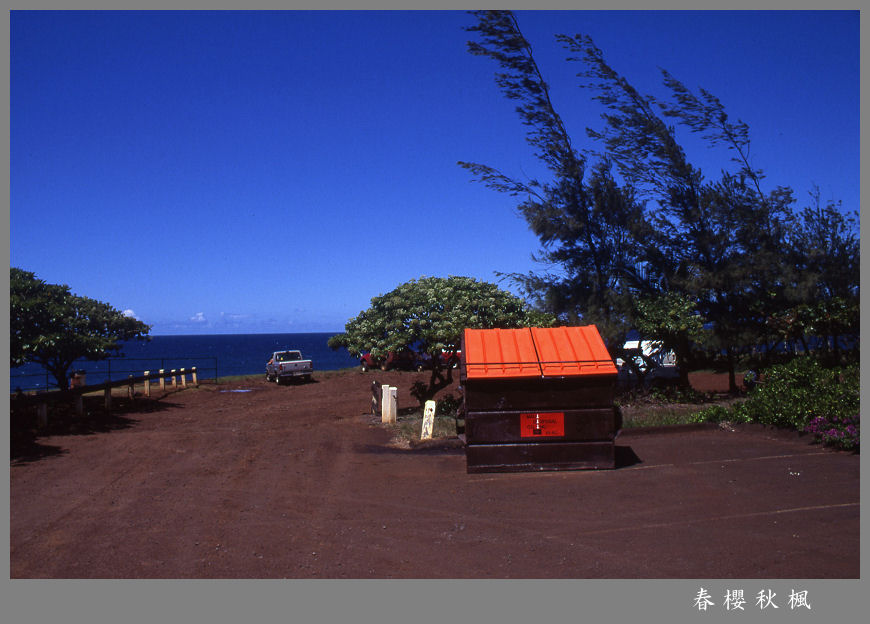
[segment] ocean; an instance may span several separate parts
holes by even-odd
[[[240,375],[264,374],[266,363],[274,350],[299,349],[305,358],[313,360],[314,370],[334,370],[356,366],[359,362],[348,354],[346,348],[334,351],[327,346],[327,341],[334,333],[244,334],[152,336],[150,341],[132,341],[122,343],[121,355],[99,362],[77,361],[68,372],[85,371],[87,384],[123,379],[131,375],[140,375],[146,370],[153,371],[197,367],[198,377],[202,379]],[[54,379],[39,364],[29,364],[10,370],[10,390],[43,390],[56,388]]]

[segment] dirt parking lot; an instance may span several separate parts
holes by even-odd
[[[70,428],[59,424],[54,434],[14,444],[10,472],[10,573],[13,578],[859,578],[859,455],[827,450],[798,435],[754,426],[690,428],[623,432],[617,440],[621,465],[617,470],[467,475],[463,448],[452,442],[408,450],[390,444],[390,434],[366,414],[372,378],[399,387],[399,407],[413,405],[408,391],[416,373],[348,373],[319,378],[310,384],[279,386],[261,380],[178,391],[152,401],[139,399],[137,409],[105,416],[98,410]]]

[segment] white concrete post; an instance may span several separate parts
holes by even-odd
[[[159,373],[160,376],[159,381],[160,389],[161,391],[165,391],[165,370],[160,368]]]
[[[197,371],[196,367],[192,367],[191,372],[193,385],[198,387],[197,372]]]
[[[381,386],[381,409],[382,423],[390,423],[390,414],[389,410],[390,398],[390,386],[385,384]]]
[[[145,380],[144,381],[144,394],[146,397],[150,397],[150,371],[144,371]]]
[[[382,423],[395,423],[397,418],[397,388],[386,385],[382,385],[382,399],[381,403]]]
[[[177,389],[178,382],[175,369],[171,369],[170,371],[171,375],[171,384],[173,389]]]
[[[180,371],[181,381],[182,387],[186,388],[187,386],[187,382],[186,377],[185,368],[181,368]]]

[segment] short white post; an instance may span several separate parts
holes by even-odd
[[[386,385],[382,385],[382,399],[381,403],[382,423],[395,423],[397,419],[397,388]]]
[[[39,428],[43,429],[47,427],[48,423],[48,404],[44,402],[37,405],[37,423]]]
[[[160,369],[159,372],[159,381],[160,389],[161,391],[165,391],[165,369]]]
[[[385,384],[381,386],[381,409],[382,423],[390,423],[389,403],[390,405],[390,386]]]
[[[128,376],[128,398],[132,400],[135,398],[135,389],[133,380],[134,378],[132,374]]]
[[[144,371],[144,394],[146,397],[150,397],[150,371]]]
[[[423,421],[422,425],[421,440],[426,439],[431,439],[432,437],[434,422],[434,417],[436,410],[436,402],[432,400],[425,401]]]
[[[171,376],[171,384],[174,390],[177,388],[178,382],[176,374],[176,369],[172,369],[170,370]]]
[[[186,377],[185,368],[181,368],[180,370],[181,382],[183,388],[187,388],[187,382]]]
[[[193,385],[198,387],[197,372],[197,371],[196,367],[192,367],[191,372]]]

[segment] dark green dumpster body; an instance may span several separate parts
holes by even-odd
[[[464,394],[466,455],[468,473],[613,468],[615,464],[614,439],[621,425],[620,413],[612,404],[617,371],[595,326],[578,327],[466,330],[463,341],[460,376]]]

